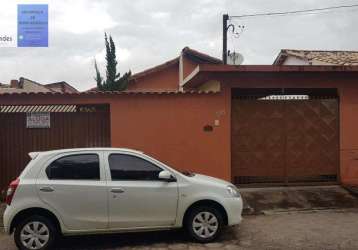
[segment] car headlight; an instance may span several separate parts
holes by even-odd
[[[227,190],[230,195],[230,196],[235,197],[240,197],[240,194],[238,190],[235,186],[231,185],[229,185],[228,187],[227,185]]]

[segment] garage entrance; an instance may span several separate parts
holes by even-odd
[[[109,105],[10,105],[8,106],[0,106],[0,119],[1,123],[0,130],[0,190],[6,188],[10,181],[19,175],[30,159],[28,155],[29,152],[51,150],[65,148],[88,147],[103,147],[110,146],[110,128]]]
[[[235,184],[284,184],[338,182],[339,154],[339,111],[337,94],[335,89],[234,89],[232,93],[232,174]]]

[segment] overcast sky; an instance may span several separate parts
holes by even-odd
[[[99,0],[49,0],[50,48],[0,48],[0,82],[7,83],[12,79],[17,79],[22,76],[43,83],[66,81],[82,91],[95,85],[94,77],[93,58],[98,59],[104,75],[104,45],[103,36],[104,30],[112,35],[117,45],[120,72],[131,70],[137,72],[178,56],[182,48],[186,46],[221,58],[222,36],[222,14],[227,13],[232,15],[249,14],[259,12],[284,11],[351,4],[357,4],[357,0],[278,0],[272,1],[260,0]],[[232,38],[229,33],[229,49],[238,51],[245,57],[244,64],[271,64],[281,48],[300,49],[309,49],[358,50],[358,8],[332,11],[319,15],[296,15],[292,16],[255,18],[232,21],[238,24],[245,25],[245,29],[239,38]],[[0,8],[0,23],[4,17],[9,4]]]

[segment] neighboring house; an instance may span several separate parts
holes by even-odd
[[[298,50],[282,49],[279,54],[274,61],[273,65],[338,65],[351,66],[358,65],[358,51],[340,51],[308,50]]]
[[[37,82],[21,77],[19,80],[11,80],[10,85],[0,84],[0,94],[9,93],[49,93],[53,92],[68,93],[78,93],[78,91],[73,87],[67,83],[65,82],[60,82],[48,84],[41,84]]]
[[[47,88],[55,92],[66,93],[78,93],[79,91],[69,84],[63,81],[59,82],[57,82],[44,85]]]

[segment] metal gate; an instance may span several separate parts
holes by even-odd
[[[90,147],[101,147],[110,146],[110,132],[109,109],[109,105],[12,105],[10,106],[0,106],[0,191],[7,187],[10,181],[19,175],[30,159],[28,153],[34,151],[41,151],[65,148]],[[41,114],[50,120],[38,121],[34,120],[35,124],[29,124],[29,116],[34,114]]]
[[[338,97],[310,96],[301,96],[297,95],[287,96],[277,96],[259,97],[245,96],[233,97],[232,102],[232,175],[236,184],[267,183],[275,184],[306,183],[336,182],[339,165],[339,120]]]

